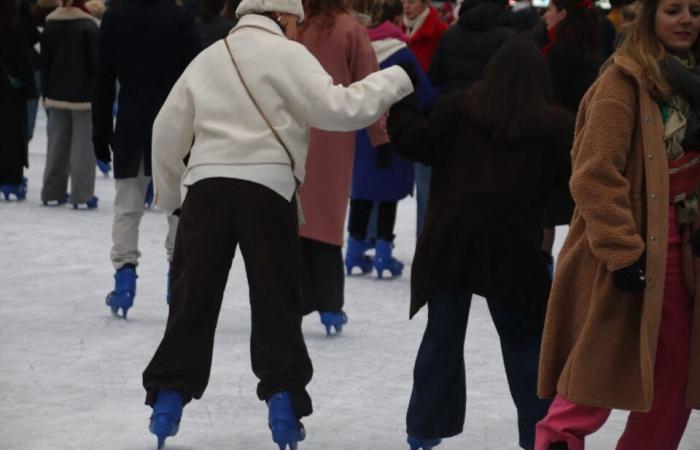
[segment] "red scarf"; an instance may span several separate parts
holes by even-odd
[[[557,32],[558,28],[556,25],[553,27],[548,29],[547,32],[548,42],[541,50],[542,55],[546,58],[554,45],[557,41]]]
[[[368,34],[371,41],[376,41],[389,38],[394,38],[402,41],[408,43],[410,39],[408,35],[393,23],[388,20],[377,26],[372,28],[368,28]]]

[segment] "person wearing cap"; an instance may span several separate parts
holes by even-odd
[[[698,247],[693,255],[687,237],[700,226],[699,194],[697,164],[700,146],[700,71],[698,66],[700,22],[700,0],[644,0],[637,21],[580,103],[574,138],[570,187],[576,205],[569,232],[561,250],[549,300],[540,357],[538,395],[554,399],[546,417],[538,423],[535,450],[583,450],[586,436],[603,427],[613,409],[630,411],[625,430],[615,446],[617,450],[677,450],[692,410],[700,408],[700,264]]]
[[[223,295],[236,247],[240,245],[248,278],[252,318],[251,353],[253,371],[260,381],[257,388],[258,399],[269,402],[269,426],[279,447],[293,446],[305,436],[299,419],[312,413],[312,403],[306,388],[312,376],[312,365],[302,336],[301,261],[298,228],[303,216],[296,192],[304,180],[309,127],[347,132],[372,125],[392,104],[414,91],[411,79],[399,66],[374,73],[348,86],[334,85],[331,77],[304,46],[293,40],[304,15],[301,0],[243,0],[236,11],[240,20],[229,36],[209,46],[196,57],[174,86],[157,117],[153,129],[154,202],[167,212],[180,215],[172,266],[172,298],[164,337],[143,375],[147,404],[153,406],[150,430],[162,441],[176,433],[185,403],[202,397],[210,374],[215,330]],[[187,166],[182,160],[189,153]]]

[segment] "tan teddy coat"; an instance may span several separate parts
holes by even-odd
[[[571,191],[577,205],[568,235],[560,254],[549,302],[540,360],[539,396],[551,398],[557,394],[577,404],[635,411],[650,411],[653,394],[653,376],[664,289],[667,242],[669,191],[667,155],[662,136],[664,129],[659,107],[641,81],[641,68],[629,59],[616,57],[583,98],[577,118],[572,156]],[[696,259],[694,266],[687,244],[683,254],[688,284],[694,294],[691,357],[687,391],[687,406],[700,408],[700,269]],[[646,263],[647,287],[643,293],[623,293],[613,286],[611,272],[630,265],[643,256]]]

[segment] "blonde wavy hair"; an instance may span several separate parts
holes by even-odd
[[[388,16],[392,14],[396,11],[402,11],[401,0],[351,0],[350,4],[353,11],[367,18],[369,20],[363,20],[365,26],[372,27],[378,26],[386,20],[391,20]]]
[[[664,76],[659,62],[670,54],[666,49],[655,33],[655,19],[660,0],[643,0],[635,21],[631,23],[627,34],[615,54],[629,58],[637,63],[642,68],[642,76],[652,96],[658,101],[667,101],[673,94],[673,90]],[[691,52],[694,56],[698,56],[700,38],[693,45]]]

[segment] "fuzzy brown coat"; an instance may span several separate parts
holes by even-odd
[[[300,228],[300,236],[342,247],[344,238],[344,226],[349,197],[355,146],[355,132],[334,132],[311,128],[305,178],[301,191],[301,202],[304,214],[305,222]],[[340,14],[336,18],[332,29],[327,32],[321,29],[321,18],[312,19],[302,35],[301,41],[318,60],[327,72],[332,76],[335,83],[347,86],[362,79],[371,73],[379,70],[377,59],[365,28],[355,19],[347,14]],[[367,129],[374,146],[388,142],[383,119]]]
[[[635,411],[650,411],[653,394],[653,377],[664,290],[669,198],[668,162],[663,137],[664,127],[658,104],[651,96],[641,80],[641,68],[629,59],[615,57],[583,99],[577,119],[572,158],[571,191],[577,205],[567,238],[560,254],[549,302],[540,360],[539,396],[552,398],[556,393],[577,404]],[[700,408],[700,272],[697,259],[693,260],[687,244],[683,254],[687,281],[694,298],[690,370],[687,391],[687,406]],[[611,272],[629,265],[644,257],[648,285],[643,293],[624,293],[613,287]]]

